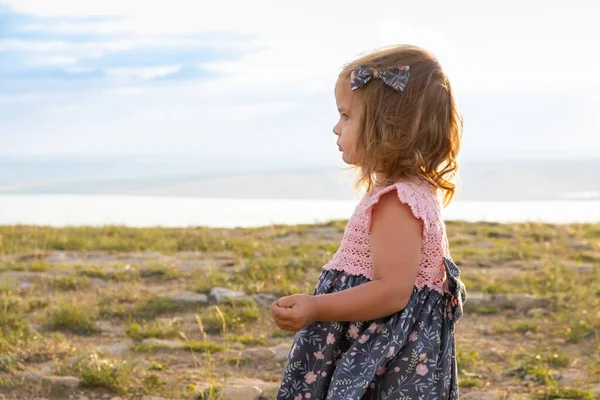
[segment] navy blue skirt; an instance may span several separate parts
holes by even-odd
[[[466,298],[465,288],[461,281],[459,268],[449,259],[444,259],[450,293],[441,294],[426,287],[420,290],[414,289],[408,304],[402,311],[383,318],[367,321],[327,322],[316,322],[296,333],[287,361],[276,400],[295,400],[308,399],[316,400],[383,399],[458,399],[458,389],[454,324],[462,315],[462,306]],[[370,281],[366,277],[335,270],[324,270],[317,283],[314,295],[338,292]]]

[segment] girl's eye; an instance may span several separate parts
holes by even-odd
[[[349,119],[349,116],[345,114],[342,114],[342,119],[346,120]]]

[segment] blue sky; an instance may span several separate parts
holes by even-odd
[[[239,1],[203,2],[180,0],[145,2],[129,0],[52,0],[0,0],[0,155],[35,154],[152,154],[223,155],[223,160],[239,157],[273,158],[273,162],[304,163],[308,158],[320,164],[340,163],[332,130],[336,117],[332,86],[342,65],[364,51],[394,43],[409,43],[425,47],[437,55],[457,90],[466,123],[463,158],[600,156],[600,75],[600,28],[594,18],[600,7],[589,1],[474,2],[427,2],[381,1],[365,10],[363,2],[343,1],[319,2],[308,0],[293,6],[280,1]]]

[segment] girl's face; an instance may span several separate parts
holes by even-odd
[[[337,144],[342,154],[343,161],[351,165],[359,165],[361,158],[361,152],[357,144],[357,138],[362,108],[359,99],[352,90],[349,79],[342,79],[336,84],[335,93],[336,102],[339,114],[339,119],[333,130],[334,134],[338,137]]]

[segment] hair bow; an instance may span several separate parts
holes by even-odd
[[[350,78],[351,82],[351,89],[356,90],[363,86],[373,78],[379,78],[387,85],[399,92],[402,92],[405,88],[410,76],[409,66],[400,66],[395,68],[379,70],[367,65],[361,65],[352,71]]]

